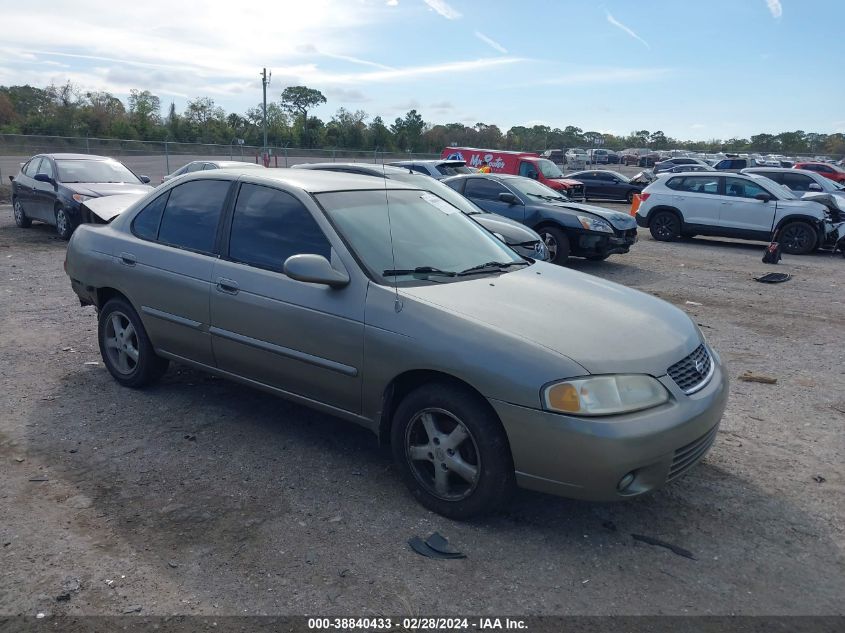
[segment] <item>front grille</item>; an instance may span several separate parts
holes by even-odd
[[[709,353],[703,343],[688,356],[668,368],[667,373],[686,394],[690,394],[702,388],[710,378],[713,367],[713,363]]]
[[[572,185],[567,191],[568,198],[575,199],[583,197],[584,191],[584,185]]]
[[[682,447],[676,450],[674,454],[672,463],[667,477],[667,481],[671,481],[682,474],[703,458],[714,442],[718,431],[718,424],[707,433],[693,442]]]

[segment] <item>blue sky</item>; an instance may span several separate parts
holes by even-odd
[[[191,97],[210,96],[228,111],[242,112],[261,101],[260,71],[264,65],[274,71],[268,99],[275,100],[286,85],[306,85],[322,90],[329,101],[315,113],[327,120],[338,108],[361,109],[390,121],[413,107],[429,122],[495,123],[502,126],[543,124],[625,134],[635,129],[662,130],[672,137],[698,139],[744,137],[760,132],[792,131],[845,132],[845,92],[837,49],[845,16],[844,0],[711,0],[707,3],[678,0],[606,0],[602,2],[566,0],[280,0],[255,7],[215,1],[184,7],[162,0],[147,0],[139,11],[137,3],[115,1],[109,6],[95,0],[50,3],[50,11],[13,0],[0,0],[0,15],[4,15],[0,51],[0,85],[73,82],[85,90],[107,90],[124,98],[131,88],[151,89],[167,105],[172,99],[180,110]]]

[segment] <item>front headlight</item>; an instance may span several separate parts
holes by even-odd
[[[579,214],[578,219],[584,229],[594,231],[613,233],[613,229],[609,222],[603,219],[587,216],[580,216]]]
[[[605,416],[631,412],[658,406],[668,401],[669,393],[661,383],[650,375],[606,375],[566,380],[545,387],[542,395],[544,408],[551,411],[580,416]]]
[[[89,199],[93,198],[93,196],[89,196],[81,194],[76,193],[72,195],[72,197],[76,202],[83,202]]]

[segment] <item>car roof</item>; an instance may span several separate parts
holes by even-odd
[[[225,170],[219,170],[195,172],[187,175],[185,180],[179,179],[181,183],[198,179],[235,179],[243,175],[245,180],[272,185],[280,184],[297,188],[310,193],[319,193],[333,191],[340,191],[386,189],[418,189],[415,185],[381,178],[361,175],[311,169],[270,168],[262,170],[230,168]]]
[[[113,161],[118,160],[111,157],[87,154],[67,153],[50,153],[48,154],[40,154],[37,156],[46,156],[55,159],[66,159],[85,160],[104,161],[108,160]]]
[[[383,173],[387,175],[394,174],[409,174],[409,169],[390,165],[375,163],[349,162],[325,162],[323,163],[304,163],[290,166],[292,169],[305,170],[332,170],[337,173],[337,169],[349,168],[370,170],[374,172]],[[418,174],[423,177],[429,177],[422,174]],[[349,174],[359,176],[361,174]]]
[[[421,164],[438,165],[464,165],[467,163],[463,160],[437,159],[426,159],[424,160],[411,160],[391,161],[389,165],[417,165]]]
[[[251,169],[260,168],[264,168],[264,166],[259,164],[245,161],[223,160],[224,161],[214,160],[206,160],[204,161],[191,161],[194,162],[205,162],[212,163],[222,168],[223,167],[227,168],[232,167],[242,167]]]

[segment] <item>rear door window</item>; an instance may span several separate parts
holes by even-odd
[[[301,202],[289,193],[260,185],[242,184],[234,210],[229,242],[229,259],[261,268],[279,272],[283,272],[283,264],[288,257],[299,254],[316,254],[331,258],[331,245],[314,218]]]
[[[727,177],[725,181],[725,195],[731,197],[752,198],[761,193],[771,195],[770,192],[761,186],[751,181],[732,177]]]
[[[811,178],[802,174],[781,173],[777,174],[780,178],[776,179],[771,175],[765,174],[769,177],[779,183],[787,186],[794,191],[806,192],[810,190],[810,184],[816,182]]]
[[[170,245],[202,253],[210,254],[214,252],[215,242],[220,217],[230,185],[229,181],[217,180],[199,180],[186,183],[172,189],[163,213],[158,234],[158,241]]]
[[[499,183],[485,178],[472,178],[467,181],[465,192],[466,197],[490,200],[497,200],[500,193],[508,192],[508,189]]]
[[[712,194],[718,194],[719,184],[717,177],[705,176],[688,176],[684,177],[678,177],[672,178],[667,182],[666,186],[674,190],[681,192]]]

